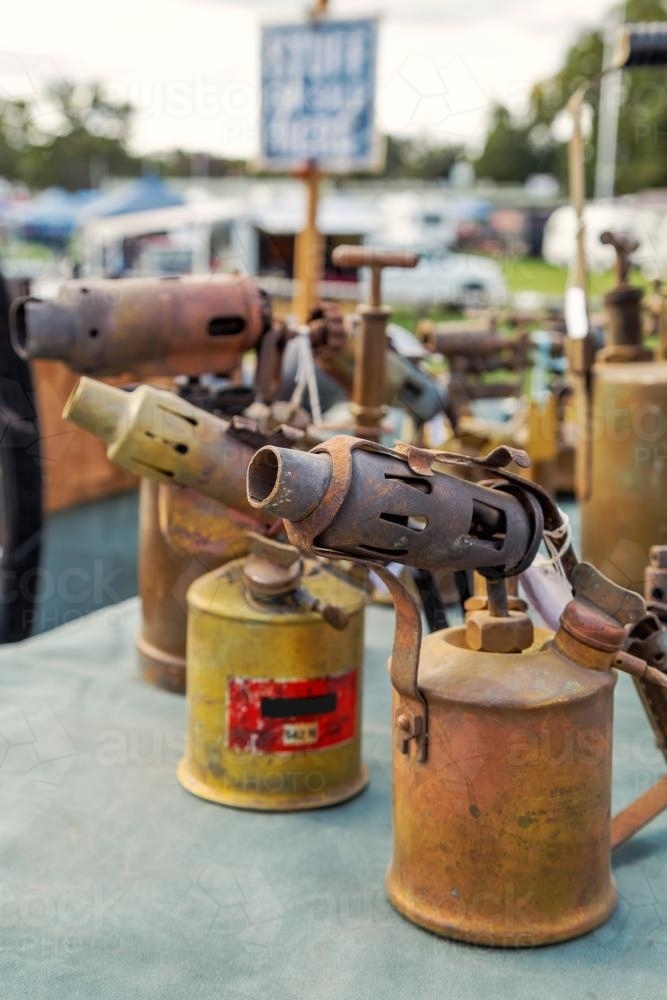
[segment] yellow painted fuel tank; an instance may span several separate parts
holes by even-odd
[[[194,582],[188,593],[187,686],[187,752],[177,771],[180,782],[189,792],[216,803],[250,809],[274,811],[309,809],[339,803],[359,793],[368,783],[368,771],[361,761],[362,672],[365,594],[315,561],[300,562],[302,572],[282,594],[260,598],[248,590],[247,559],[225,565]],[[335,629],[315,607],[331,608],[339,625]]]

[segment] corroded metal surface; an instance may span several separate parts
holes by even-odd
[[[580,423],[577,464],[577,493],[581,504],[583,557],[602,569],[609,578],[641,594],[644,567],[652,543],[667,536],[667,516],[663,499],[667,490],[667,363],[652,361],[652,353],[642,344],[641,290],[627,283],[631,253],[636,249],[636,242],[605,231],[600,239],[616,249],[616,285],[605,297],[606,324],[605,345],[592,359],[592,336],[578,343],[572,369],[576,379],[576,400]]]
[[[476,603],[467,627],[433,634],[420,644],[420,617],[407,592],[384,566],[378,568],[396,602],[397,630],[390,668],[394,695],[394,853],[387,879],[389,899],[408,919],[437,933],[478,944],[528,946],[566,940],[599,927],[613,912],[617,897],[610,870],[612,827],[610,823],[614,667],[630,673],[640,684],[667,687],[667,678],[643,657],[655,652],[630,645],[631,635],[652,620],[641,597],[609,581],[590,565],[578,563],[570,544],[558,553],[559,562],[574,591],[553,641],[529,648],[533,627],[521,609],[512,612],[502,579],[532,559],[542,529],[562,531],[562,517],[556,505],[543,491],[504,470],[510,460],[525,466],[526,455],[503,447],[480,461],[405,446],[393,451],[365,442],[336,438],[295,462],[281,448],[262,449],[248,467],[248,495],[253,506],[286,515],[289,538],[303,550],[364,560],[390,559],[422,567],[475,567],[487,577],[487,606]],[[480,485],[442,474],[446,466],[464,465],[494,481]],[[650,819],[663,799],[657,790],[650,802],[634,804]],[[634,817],[626,812],[617,821],[617,829]],[[500,491],[511,507],[496,506]]]
[[[374,440],[379,440],[381,422],[385,409],[384,404],[386,389],[385,357],[387,349],[386,329],[391,312],[382,306],[381,289],[382,272],[384,268],[414,268],[419,261],[419,255],[415,253],[368,247],[341,245],[333,250],[332,259],[335,265],[344,268],[370,267],[371,273],[371,285],[369,303],[359,308],[360,325],[355,344],[351,410],[355,420],[355,435]]]
[[[492,569],[508,577],[532,560],[542,534],[543,516],[531,490],[539,488],[524,484],[520,494],[515,495],[508,483],[498,482],[494,488],[433,471],[433,466],[447,462],[497,473],[497,466],[413,448],[401,452],[349,437],[335,437],[304,455],[277,448],[261,449],[250,462],[248,473],[248,495],[252,506],[287,518],[286,529],[291,541],[303,550],[371,560],[392,560],[430,569]],[[497,479],[511,478],[505,473]]]
[[[146,386],[126,392],[83,377],[69,400],[65,415],[107,442],[108,457],[142,477],[139,531],[139,589],[142,599],[143,619],[138,644],[142,674],[148,681],[181,693],[185,690],[186,594],[191,583],[210,570],[249,552],[248,530],[269,531],[277,520],[254,509],[247,503],[245,485],[247,466],[256,449],[269,440],[290,441],[289,430],[263,434],[257,423],[238,416],[227,422],[193,405],[176,394]]]
[[[607,581],[584,563],[571,572],[576,597],[567,605],[555,638],[540,632],[533,647],[520,654],[471,651],[465,627],[430,635],[422,645],[417,684],[428,707],[428,754],[421,766],[404,751],[397,717],[397,742],[394,752],[394,854],[386,881],[390,900],[406,917],[438,934],[480,944],[515,947],[540,945],[568,939],[590,931],[609,918],[617,902],[610,867],[612,828],[610,824],[613,693],[615,677],[612,667],[635,668],[643,663],[623,651],[627,625],[640,622],[645,609],[642,599]],[[503,611],[497,595],[489,594],[492,610]],[[400,713],[401,694],[395,691],[395,712]]]
[[[212,371],[223,375],[236,369],[243,352],[255,346],[271,325],[270,306],[253,279],[246,276],[207,275],[176,277],[79,280],[64,282],[56,301],[45,301],[29,297],[15,301],[12,306],[12,338],[16,350],[25,357],[62,360],[75,372],[109,375],[131,373],[136,377],[163,375],[196,375]]]
[[[346,556],[372,563],[395,599],[397,617],[392,682],[399,693],[397,715],[398,739],[407,754],[414,745],[416,760],[426,761],[428,742],[428,712],[417,682],[421,621],[410,595],[379,563],[384,558],[436,571],[452,565],[482,569],[491,576],[509,576],[531,561],[540,541],[544,523],[549,529],[560,526],[560,515],[554,503],[539,488],[504,471],[510,460],[521,466],[529,461],[525,454],[503,446],[482,460],[408,447],[392,450],[367,442],[340,436],[306,454],[296,456],[278,448],[265,448],[253,458],[248,471],[248,495],[253,506],[289,517],[285,524],[289,539],[301,550],[329,556]],[[464,468],[481,477],[493,477],[494,489],[443,473],[443,466],[455,471]],[[570,548],[561,557],[570,571],[576,562]]]
[[[128,393],[83,376],[65,407],[65,417],[107,441],[107,457],[136,474],[189,487],[229,506],[257,517],[247,501],[245,483],[247,466],[254,453],[268,438],[258,430],[257,424],[239,417],[226,421],[193,405],[176,394],[144,385]],[[290,440],[289,429],[275,435],[284,442]],[[294,441],[300,437],[299,432],[292,432]]]

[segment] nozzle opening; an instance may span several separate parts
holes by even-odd
[[[265,510],[289,521],[297,522],[307,517],[322,501],[330,484],[332,473],[332,464],[329,455],[265,446],[255,453],[249,464],[247,476],[247,494],[250,505],[258,509]]]
[[[9,320],[10,338],[15,353],[24,360],[29,360],[28,345],[28,335],[26,317],[26,306],[28,302],[37,300],[31,297],[25,297],[14,300],[11,304]]]
[[[262,507],[272,498],[272,494],[276,491],[280,474],[280,457],[276,449],[268,446],[259,450],[250,462],[247,478],[248,496],[249,502],[255,507]]]

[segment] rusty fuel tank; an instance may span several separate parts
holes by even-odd
[[[178,769],[179,781],[190,793],[219,804],[263,811],[287,811],[317,808],[341,802],[361,792],[368,782],[368,771],[361,761],[361,729],[364,593],[327,569],[321,562],[303,560],[294,548],[254,536],[249,555],[199,578],[189,589],[187,717],[186,754]]]
[[[515,947],[540,945],[573,938],[597,927],[610,917],[617,902],[611,871],[610,831],[613,695],[615,677],[611,670],[594,669],[608,663],[609,655],[584,645],[562,651],[549,632],[537,631],[531,644],[521,652],[496,652],[493,647],[514,625],[495,618],[492,636],[480,643],[469,625],[429,635],[422,644],[417,685],[428,705],[429,735],[427,760],[419,764],[396,738],[393,753],[393,854],[386,881],[390,901],[408,919],[443,936],[478,944]],[[394,693],[394,711],[400,724],[400,694]]]
[[[248,529],[262,530],[259,522],[193,490],[158,481],[145,476],[140,480],[138,570],[142,612],[141,628],[137,641],[140,671],[145,681],[182,695],[186,688],[187,593],[190,585],[202,575],[231,560],[245,555],[248,550]]]

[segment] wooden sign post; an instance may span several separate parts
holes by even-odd
[[[317,227],[317,216],[321,175],[316,161],[310,161],[300,174],[304,182],[306,191],[306,214],[305,227],[298,235],[295,242],[294,275],[295,281],[292,309],[294,315],[301,322],[305,322],[318,297],[318,289],[324,267],[322,238]],[[310,20],[317,20],[325,16],[328,10],[328,0],[315,0],[310,16]]]
[[[299,175],[304,181],[306,192],[306,215],[305,228],[296,236],[294,266],[295,289],[293,297],[292,312],[300,322],[305,322],[318,297],[318,289],[324,266],[324,250],[322,237],[317,227],[317,217],[321,176],[317,163],[311,161]]]
[[[263,26],[261,53],[261,115],[259,164],[264,171],[288,172],[304,180],[306,200],[305,225],[295,242],[293,311],[299,320],[304,321],[317,299],[324,266],[324,246],[318,227],[318,207],[322,177],[334,174],[342,175],[378,169],[382,162],[382,151],[375,126],[377,22],[374,18],[346,18],[337,20],[329,16],[329,0],[312,0],[305,22],[290,24],[271,23]]]

